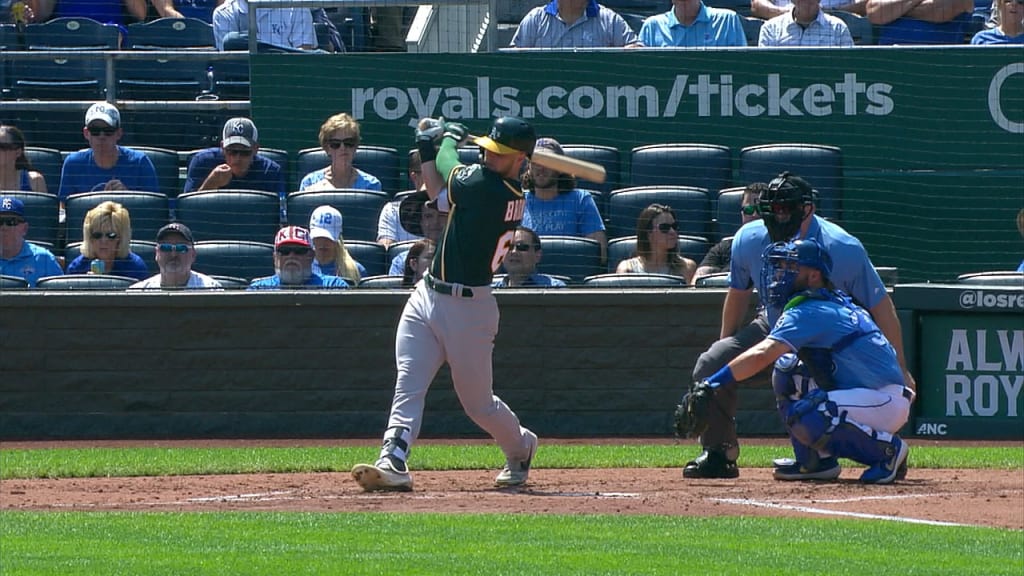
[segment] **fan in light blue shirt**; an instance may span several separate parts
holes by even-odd
[[[701,0],[672,0],[673,8],[665,13],[655,15],[646,19],[639,34],[640,43],[648,47],[702,47],[747,46],[747,41],[740,16],[732,10],[706,7]]]

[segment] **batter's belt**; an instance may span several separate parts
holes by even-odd
[[[464,298],[474,298],[474,293],[472,289],[463,285],[448,283],[437,279],[428,274],[424,275],[424,281],[427,287],[441,294]]]

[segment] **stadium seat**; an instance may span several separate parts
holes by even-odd
[[[835,220],[841,219],[841,205],[843,174],[842,152],[838,147],[814,144],[794,143],[779,143],[754,146],[743,148],[740,153],[739,175],[741,183],[763,182],[768,183],[785,170],[803,178],[818,192],[817,208],[819,215]]]
[[[161,193],[170,198],[175,198],[181,193],[182,187],[180,180],[180,161],[177,152],[168,149],[151,147],[137,146],[136,150],[144,152],[153,164],[156,172]]]
[[[61,17],[46,22],[26,25],[24,31],[25,45],[28,50],[117,50],[120,46],[120,31],[117,25],[105,24],[89,18]]]
[[[636,248],[637,238],[636,235],[612,239],[608,245],[608,272],[614,272],[621,261],[632,257],[636,255]],[[707,253],[711,246],[707,238],[699,236],[680,235],[678,247],[681,254],[699,263]]]
[[[641,211],[652,203],[666,204],[674,209],[680,234],[707,236],[710,228],[711,217],[710,202],[706,189],[681,186],[646,186],[615,190],[609,195],[607,232],[610,239],[636,234],[637,219]]]
[[[280,149],[265,147],[261,146],[258,153],[274,161],[280,166],[284,180],[286,191],[291,180],[292,169],[290,155],[288,151]]]
[[[381,182],[383,191],[393,197],[398,191],[403,190],[405,185],[402,179],[397,149],[385,147],[360,145],[357,150],[354,162],[354,166],[378,178]],[[299,189],[300,181],[310,172],[324,168],[330,164],[330,160],[326,152],[320,147],[300,150],[297,155],[294,181],[295,190]]]
[[[874,45],[874,25],[864,16],[841,10],[826,10],[828,14],[839,18],[846,23],[855,45]]]
[[[121,144],[134,147],[139,146],[157,147],[179,151],[195,150],[219,145],[224,123],[239,111],[212,106],[199,109],[140,109],[130,108],[121,110],[122,122],[125,132]],[[79,134],[84,110],[78,116]]]
[[[25,146],[25,154],[35,170],[39,171],[43,176],[46,182],[48,191],[55,194],[59,190],[63,163],[63,157],[59,149],[32,146]]]
[[[727,288],[729,272],[721,272],[700,277],[695,280],[695,287],[700,288]]]
[[[876,271],[882,280],[885,286],[893,286],[899,282],[899,270],[897,267],[875,266]]]
[[[570,277],[571,283],[578,283],[588,276],[599,274],[605,271],[600,259],[601,248],[599,243],[588,238],[565,236],[540,236],[543,253],[541,261],[538,265],[538,272],[545,274]]]
[[[247,289],[250,283],[247,279],[239,277],[222,275],[208,275],[212,278],[218,281],[225,290],[243,290]]]
[[[126,48],[137,50],[216,50],[212,24],[196,18],[162,18],[144,23],[134,23],[127,26]]]
[[[102,59],[56,57],[43,59],[14,59],[11,63],[11,97],[20,100],[104,100],[106,93],[106,78],[105,65]]]
[[[379,289],[388,289],[403,288],[403,276],[376,275],[374,276],[368,276],[360,280],[357,285],[358,288]]]
[[[635,274],[631,273],[625,274],[610,273],[586,277],[583,281],[583,287],[614,288],[672,287],[688,287],[683,277],[665,274]]]
[[[984,272],[978,272],[959,275],[957,278],[957,284],[983,285],[986,286],[1007,286],[1020,288],[1024,289],[1024,272],[1008,271],[988,271]]]
[[[19,199],[25,204],[25,218],[29,225],[26,236],[27,240],[40,242],[56,246],[59,238],[58,210],[59,202],[55,194],[17,191],[4,191],[3,195],[11,196]]]
[[[385,260],[389,272],[391,263],[396,257],[407,252],[417,240],[406,240],[408,241],[397,242],[388,246]]]
[[[390,263],[385,261],[387,251],[384,246],[375,242],[369,241],[350,240],[346,239],[345,246],[348,253],[366,269],[366,276],[374,276],[386,274]]]
[[[761,28],[766,21],[753,16],[741,16],[743,30],[747,40],[747,45],[756,47],[759,43],[759,36]]]
[[[23,278],[19,277],[4,275],[0,275],[0,290],[23,289],[28,288],[28,281]]]
[[[724,189],[719,192],[717,204],[716,205],[716,231],[718,238],[723,238],[734,235],[742,224],[742,218],[740,213],[742,209],[742,199],[745,187],[736,187],[732,188]]]
[[[476,146],[463,146],[458,148],[459,160],[462,164],[469,165],[480,161],[480,148]]]
[[[148,241],[154,239],[158,230],[169,221],[168,199],[163,193],[140,191],[103,191],[74,194],[68,197],[65,202],[66,212],[67,242],[78,242],[82,240],[83,225],[87,212],[103,202],[112,201],[119,203],[129,212],[133,239]]]
[[[372,242],[376,240],[378,218],[383,207],[390,199],[387,192],[347,189],[294,192],[288,195],[288,219],[291,224],[304,227],[308,226],[310,216],[315,208],[322,205],[329,205],[340,211],[343,217],[343,237],[347,240],[359,240]]]
[[[750,16],[751,12],[751,0],[707,0],[706,5],[711,7],[728,9],[736,12],[741,16]]]
[[[241,58],[227,60],[219,59],[211,62],[214,78],[214,93],[222,100],[250,100],[250,66],[248,54],[240,53]]]
[[[159,268],[155,261],[156,243],[152,241],[133,239],[130,243],[130,251],[136,254],[143,260],[146,265],[148,270],[153,274],[159,273]],[[67,245],[64,251],[65,262],[69,264],[81,255],[81,251],[82,241],[77,241]]]
[[[257,277],[275,274],[273,258],[274,248],[272,242],[226,241],[200,241],[195,244],[196,260],[192,269],[202,273],[213,276],[228,276],[250,280]]]
[[[598,164],[605,168],[607,177],[605,182],[601,184],[579,179],[578,188],[600,191],[605,199],[611,191],[619,187],[621,175],[621,163],[618,149],[613,147],[581,144],[564,144],[563,150],[567,156]]]
[[[72,275],[52,276],[41,278],[37,281],[36,290],[50,290],[113,291],[122,291],[138,281],[133,278],[115,275],[73,274]]]
[[[25,49],[22,36],[14,24],[0,24],[0,51],[6,52],[9,51],[19,51]]]
[[[212,72],[208,71],[208,64],[205,60],[185,59],[152,58],[145,60],[120,60],[115,62],[116,84],[116,96],[120,100],[193,101],[207,97],[212,97],[213,83]]]
[[[196,241],[229,240],[259,242],[273,242],[276,233],[280,226],[280,202],[277,194],[263,191],[222,189],[221,190],[195,191],[182,194],[177,198],[176,217],[191,228]]]
[[[681,144],[657,144],[634,148],[631,153],[630,186],[688,186],[706,189],[711,194],[716,194],[718,190],[731,186],[732,166],[731,150],[727,147],[709,144],[679,143]]]

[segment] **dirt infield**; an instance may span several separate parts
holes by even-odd
[[[890,486],[863,486],[855,481],[861,469],[846,469],[838,482],[785,483],[772,480],[770,469],[743,468],[739,480],[684,481],[678,469],[538,469],[532,472],[529,486],[519,489],[497,489],[491,484],[496,471],[414,472],[415,492],[365,494],[346,473],[249,474],[208,476],[8,480],[0,481],[0,509],[34,510],[255,511],[501,513],[561,513],[654,514],[692,516],[752,515],[830,518],[858,518],[938,524],[950,523],[1024,530],[1024,473],[1020,470],[973,470],[911,469],[906,480]],[[4,449],[27,446],[4,443]]]

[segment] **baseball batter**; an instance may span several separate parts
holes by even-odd
[[[364,490],[411,490],[414,484],[407,465],[410,450],[420,431],[426,394],[438,369],[447,360],[456,392],[467,415],[496,440],[506,457],[506,465],[494,481],[499,486],[525,485],[538,442],[535,433],[521,426],[517,416],[492,390],[492,352],[500,315],[489,284],[513,242],[515,228],[522,219],[525,202],[518,179],[523,162],[532,154],[536,138],[533,126],[518,118],[504,117],[496,119],[488,135],[472,140],[483,149],[483,164],[459,165],[457,143],[467,136],[463,125],[438,121],[421,122],[416,137],[428,193],[441,211],[449,214],[429,273],[417,284],[402,313],[396,336],[397,381],[389,419],[378,461],[374,464],[357,464],[351,474]],[[435,138],[441,137],[440,151],[435,149]]]
[[[737,381],[750,377],[774,362],[773,381],[779,412],[788,430],[796,458],[776,461],[774,477],[779,480],[834,480],[842,473],[838,458],[848,458],[868,466],[859,479],[866,484],[888,484],[906,475],[907,445],[896,433],[908,420],[913,391],[904,386],[903,372],[893,348],[868,312],[831,284],[832,259],[815,239],[773,243],[766,251],[763,272],[767,305],[781,308],[781,316],[767,336],[696,387],[708,386],[717,392],[734,386]],[[714,412],[712,403],[707,404],[709,414]]]

